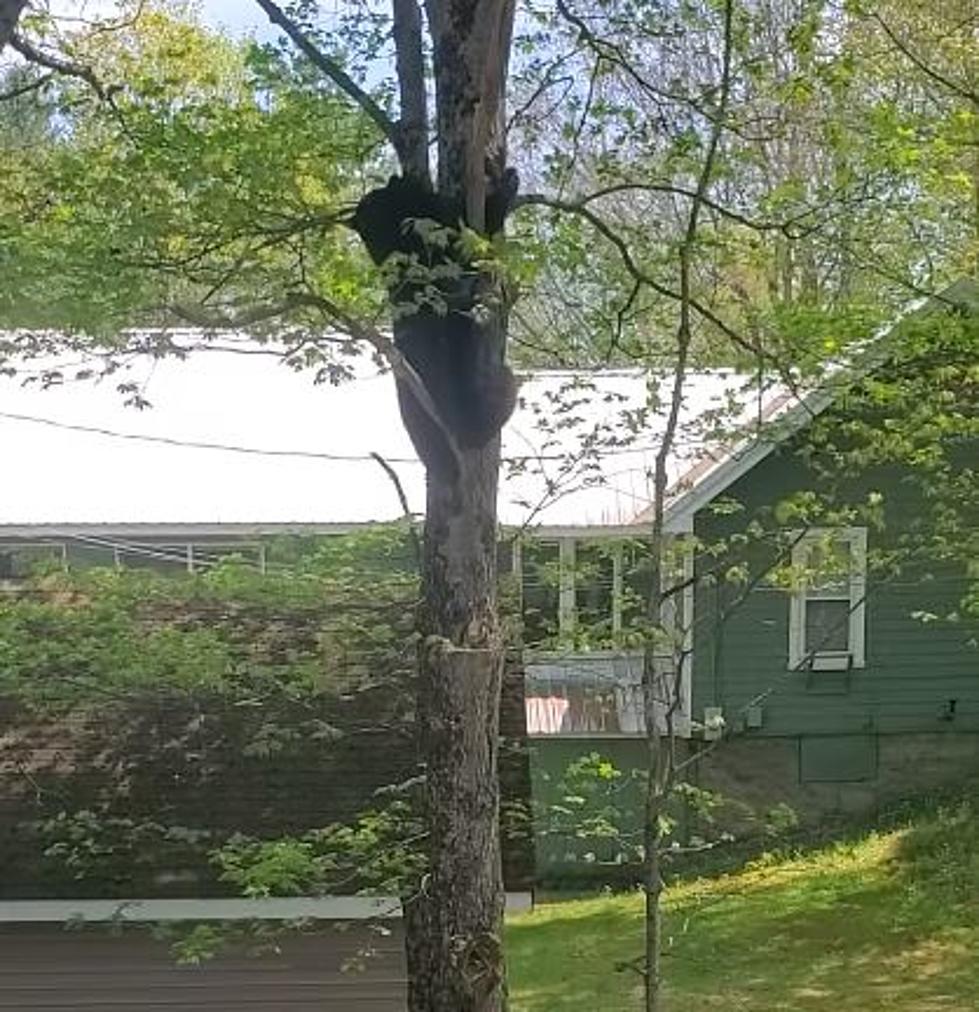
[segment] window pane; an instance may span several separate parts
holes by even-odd
[[[641,668],[619,669],[607,662],[594,664],[580,659],[528,665],[526,669],[526,693],[525,698],[528,733],[535,735],[640,734],[643,726],[641,676]]]
[[[613,619],[613,597],[614,561],[610,550],[599,546],[585,545],[578,543],[575,556],[575,575],[576,633],[578,637],[591,643],[611,638]]]
[[[555,542],[533,542],[524,542],[521,549],[522,581],[523,624],[524,643],[528,645],[540,645],[555,640],[558,631],[560,566],[559,545]]]
[[[627,632],[644,626],[652,580],[652,562],[648,543],[634,541],[623,545],[622,581],[623,585],[622,618],[622,628]]]
[[[850,605],[848,600],[822,600],[816,599],[806,601],[806,652],[817,651],[847,651],[849,647],[849,623]]]
[[[809,553],[807,578],[808,594],[829,594],[836,595],[848,593],[850,570],[850,545],[843,541],[835,541],[831,543],[821,543],[814,546]]]

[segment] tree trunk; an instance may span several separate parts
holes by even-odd
[[[2,53],[16,29],[19,18],[26,4],[26,0],[0,0],[0,55]]]
[[[646,770],[643,847],[644,851],[644,982],[645,1012],[659,1012],[661,989],[661,896],[663,888],[661,866],[661,816],[665,801],[664,752],[666,746],[656,718],[667,707],[659,657],[663,648],[657,639],[663,625],[662,566],[664,547],[662,512],[660,508],[654,521],[651,548],[653,558],[652,587],[647,609],[648,632],[644,646],[642,677],[646,747]],[[663,501],[658,493],[655,506]]]
[[[500,442],[496,438],[487,448],[461,452],[459,483],[454,487],[429,479],[423,567],[424,596],[423,639],[419,652],[418,720],[421,756],[426,769],[426,800],[430,867],[418,893],[407,906],[407,951],[409,979],[409,1008],[414,1012],[496,1012],[504,1007],[505,977],[502,950],[503,892],[499,840],[498,717],[504,655],[496,612],[496,502]]]
[[[402,342],[403,349],[435,397],[441,420],[456,438],[456,469],[430,452],[434,442],[430,419],[407,425],[422,448],[428,447],[428,487],[422,567],[423,596],[417,717],[426,782],[425,795],[429,867],[417,895],[406,906],[410,1012],[501,1012],[505,1006],[505,967],[502,948],[503,890],[500,847],[498,758],[500,701],[504,653],[496,606],[497,491],[500,459],[499,429],[512,407],[512,376],[504,365],[507,322],[506,297],[490,274],[477,280],[472,310],[481,302],[479,315],[470,314],[466,376],[456,374],[464,334],[452,334],[440,348],[445,361],[441,367],[414,354],[418,346]],[[488,221],[487,201],[501,183],[505,162],[504,97],[514,0],[425,0],[435,89],[438,144],[438,196],[461,210],[466,225],[483,234],[501,228],[505,212]],[[472,421],[482,413],[477,429],[494,432],[492,439],[472,438]],[[415,44],[398,46],[408,56]]]

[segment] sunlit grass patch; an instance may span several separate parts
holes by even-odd
[[[678,884],[667,892],[665,905],[667,1008],[673,1012],[704,1008],[829,1012],[979,1010],[979,819],[973,806],[965,802],[889,832],[872,833],[857,842],[839,843],[797,858],[757,860],[740,872]],[[640,1008],[640,980],[634,971],[621,966],[641,953],[642,897],[631,893],[545,905],[511,920],[508,935],[513,1004],[515,1012],[549,1012],[553,1010],[627,1010]]]

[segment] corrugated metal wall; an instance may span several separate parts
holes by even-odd
[[[177,966],[164,943],[154,940],[146,931],[129,929],[115,937],[103,929],[67,930],[61,926],[7,925],[0,928],[0,1009],[4,1012],[66,1012],[73,1009],[94,1012],[142,1012],[146,1010],[178,1010],[182,1012],[380,1012],[403,1012],[405,1005],[404,969],[400,931],[381,938],[357,927],[343,932],[327,928],[315,935],[284,939],[278,955],[249,956],[242,954],[223,956],[200,966]],[[367,943],[377,952],[365,961],[363,970],[340,968]]]

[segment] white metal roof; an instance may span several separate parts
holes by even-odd
[[[401,425],[390,375],[363,369],[357,379],[337,386],[314,385],[309,373],[298,373],[267,357],[211,350],[187,360],[136,360],[126,372],[98,382],[78,380],[45,390],[0,377],[0,525],[79,524],[326,524],[390,520],[402,514],[395,488],[370,453],[381,454],[397,470],[413,512],[424,507],[424,472]],[[652,380],[638,370],[592,373],[546,372],[524,378],[520,405],[504,434],[504,463],[499,506],[503,524],[555,527],[612,527],[636,523],[651,502],[653,462],[665,422],[666,403],[639,417],[653,388],[667,400],[670,379]],[[688,375],[676,448],[669,462],[670,482],[686,487],[708,463],[728,454],[731,443],[718,443],[717,427],[749,426],[786,402],[783,390],[763,389],[725,370]],[[134,382],[153,407],[141,411],[125,406],[117,385]],[[184,445],[180,443],[215,444],[252,452]]]

